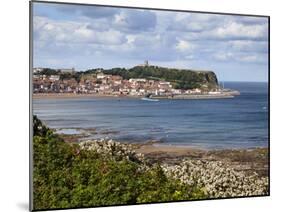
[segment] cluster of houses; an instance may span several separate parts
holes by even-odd
[[[161,81],[145,79],[141,78],[124,79],[118,75],[111,75],[100,72],[99,73],[90,75],[82,76],[79,82],[74,78],[66,79],[61,79],[59,75],[49,75],[33,74],[33,89],[34,93],[71,93],[111,95],[122,95],[143,96],[149,94],[157,96],[162,96],[184,94],[200,94],[201,90],[197,88],[197,89],[188,90],[174,89],[171,83],[166,81]]]

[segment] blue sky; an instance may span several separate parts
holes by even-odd
[[[129,68],[142,63],[147,59],[150,64],[168,67],[197,69],[202,70],[213,70],[217,75],[220,81],[268,81],[268,25],[267,18],[260,17],[236,16],[194,13],[148,10],[117,8],[90,6],[41,3],[33,3],[34,55],[34,67],[69,68],[74,67],[78,70],[84,70],[92,68],[103,68],[122,67]]]

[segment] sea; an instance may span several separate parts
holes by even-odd
[[[267,147],[269,138],[268,131],[268,112],[269,108],[268,99],[268,83],[256,82],[225,82],[224,87],[240,91],[241,95],[234,97],[236,98],[195,100],[190,99],[182,100],[176,100],[162,99],[156,102],[150,101],[145,101],[137,98],[115,97],[97,98],[93,97],[44,99],[33,99],[33,114],[37,115],[48,127],[56,129],[58,133],[71,134],[78,134],[85,135],[85,139],[98,139],[102,138],[113,139],[122,142],[144,143],[150,141],[154,141],[160,145],[169,145],[186,146],[205,149],[243,149],[261,147]]]

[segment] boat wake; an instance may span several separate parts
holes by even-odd
[[[160,100],[156,99],[154,99],[143,97],[145,98],[141,98],[141,100],[145,101],[158,102]]]

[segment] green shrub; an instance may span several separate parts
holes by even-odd
[[[94,151],[80,149],[78,145],[66,143],[57,135],[43,125],[39,119],[35,118],[37,124],[34,124],[33,153],[34,166],[33,169],[33,197],[34,209],[66,208],[110,205],[129,204],[183,200],[196,199],[205,197],[201,189],[189,187],[183,184],[178,181],[167,178],[162,169],[159,165],[154,166],[147,169],[141,169],[141,165],[126,159],[117,161],[109,157],[105,157]]]

